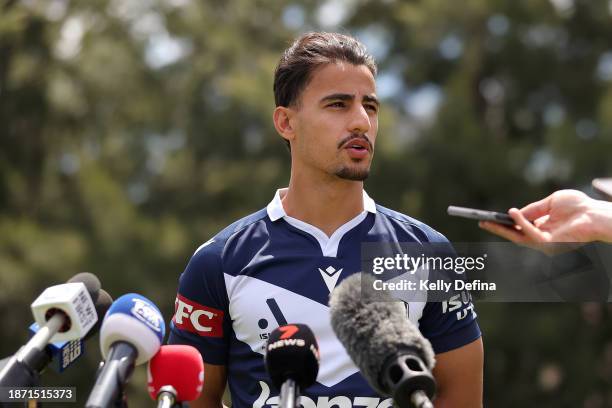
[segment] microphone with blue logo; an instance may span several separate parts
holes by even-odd
[[[44,350],[45,354],[41,356],[39,364],[35,368],[40,372],[49,365],[56,373],[61,373],[76,362],[85,353],[85,342],[98,333],[103,317],[110,307],[113,301],[111,296],[104,290],[100,288],[98,296],[94,303],[97,316],[99,317],[96,323],[84,337],[66,341],[50,342]],[[35,336],[41,329],[41,326],[35,322],[27,329],[31,338]]]
[[[50,362],[55,355],[64,359],[64,368],[76,358],[76,354],[83,351],[74,342],[81,342],[83,337],[94,334],[97,328],[98,315],[106,311],[112,300],[109,295],[100,288],[100,283],[97,277],[90,273],[80,273],[71,278],[67,283],[47,288],[31,305],[32,311],[37,324],[33,326],[34,332],[32,338],[11,357],[5,363],[0,371],[0,387],[7,387],[19,386],[24,387],[38,385],[40,380],[39,375]],[[73,346],[71,351],[70,341]]]
[[[98,373],[96,381],[87,401],[86,408],[101,408],[124,405],[124,387],[129,380],[135,366],[148,362],[160,349],[165,333],[165,325],[163,317],[153,302],[138,294],[131,293],[122,296],[115,301],[107,312],[100,330],[100,338],[101,350],[104,361]]]

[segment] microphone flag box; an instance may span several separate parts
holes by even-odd
[[[50,365],[53,370],[59,373],[63,372],[67,367],[71,365],[80,357],[84,354],[84,342],[82,338],[74,340],[51,343],[47,344],[47,350],[50,351],[52,358]],[[29,326],[29,333],[31,337],[39,331],[40,327],[36,322]]]
[[[59,310],[65,314],[69,320],[67,330],[61,330],[51,338],[51,342],[69,341],[84,337],[90,329],[94,326],[98,319],[95,309],[95,306],[85,286],[82,282],[73,282],[49,287],[32,303],[31,308],[35,321],[42,327],[53,314]]]

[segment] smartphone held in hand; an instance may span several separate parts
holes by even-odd
[[[504,213],[470,208],[454,206],[449,206],[447,210],[448,215],[461,217],[483,221],[490,221],[502,224],[511,226],[515,224],[513,220],[508,214]]]

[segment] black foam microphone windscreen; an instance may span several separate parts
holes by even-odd
[[[429,342],[408,319],[404,303],[393,299],[390,296],[374,292],[373,285],[374,280],[371,276],[361,273],[357,273],[342,281],[333,292],[330,299],[330,309],[332,328],[354,362],[360,369],[365,378],[375,390],[384,395],[395,395],[395,385],[401,380],[405,372],[423,371],[425,383],[424,387],[433,388],[426,393],[433,395],[434,384],[430,373],[435,363],[434,352]],[[419,367],[421,363],[410,361],[410,356],[422,361],[425,367]],[[411,380],[412,385],[421,387],[420,379]],[[404,367],[392,367],[399,361]],[[370,289],[362,291],[362,285]],[[402,360],[397,357],[407,357]]]
[[[275,386],[279,389],[286,380],[291,379],[302,389],[306,388],[314,383],[318,374],[319,364],[319,353],[317,341],[311,329],[306,324],[288,324],[275,329],[270,335],[266,347],[265,361],[267,370]]]

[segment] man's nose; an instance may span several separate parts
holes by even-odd
[[[356,105],[351,112],[351,118],[349,124],[349,132],[362,134],[366,133],[370,130],[371,126],[370,118],[367,111],[365,107],[361,105]]]

